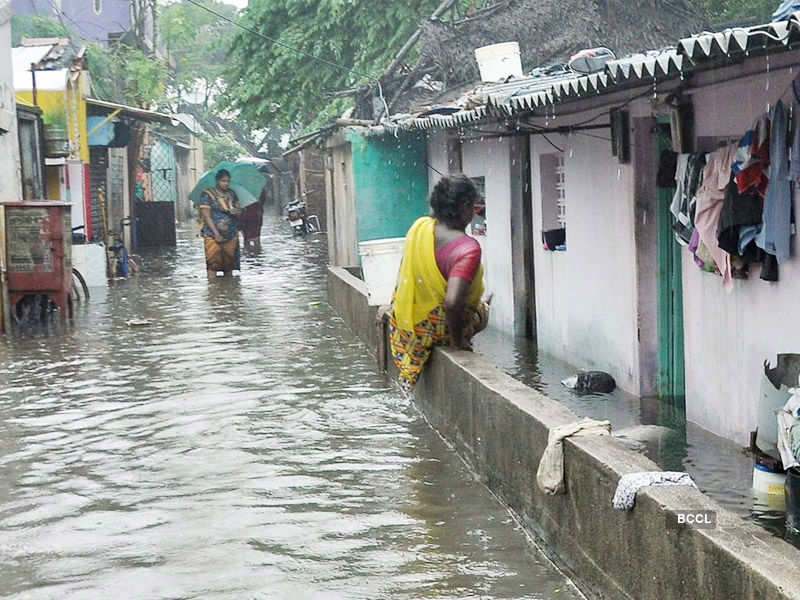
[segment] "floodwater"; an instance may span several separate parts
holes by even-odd
[[[490,329],[476,337],[475,350],[488,355],[511,376],[563,403],[579,416],[611,421],[612,433],[642,425],[661,427],[638,449],[665,470],[685,471],[690,474],[700,489],[724,507],[746,520],[751,521],[800,548],[800,536],[787,531],[785,525],[785,506],[783,497],[755,492],[752,487],[753,461],[742,447],[686,421],[685,409],[680,401],[660,401],[656,398],[644,399],[616,390],[609,394],[577,394],[560,384],[563,379],[577,372],[574,366],[537,352],[535,345],[526,340],[511,340]]]
[[[500,503],[471,474],[400,393],[375,371],[373,358],[325,303],[324,236],[293,241],[286,225],[273,218],[265,223],[263,255],[245,259],[241,277],[209,283],[205,278],[200,240],[190,231],[181,232],[177,250],[144,257],[144,271],[128,281],[118,281],[79,310],[73,325],[62,329],[57,323],[0,341],[0,597],[34,599],[66,598],[205,599],[420,599],[424,598],[571,599],[582,597],[533,544]],[[129,319],[150,319],[149,327],[128,327]]]

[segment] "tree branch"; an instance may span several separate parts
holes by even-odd
[[[422,28],[420,26],[399,51],[392,62],[386,70],[382,78],[390,77],[401,62],[414,46],[418,40],[422,32]],[[454,4],[455,0],[443,0],[431,16],[430,19],[436,19]]]

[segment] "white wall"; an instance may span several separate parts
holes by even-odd
[[[447,148],[447,131],[435,130],[430,133],[427,139],[428,151],[428,165],[427,169],[428,173],[429,189],[429,194],[442,174],[446,174],[449,172]]]
[[[800,320],[797,316],[800,296],[800,259],[797,255],[798,242],[794,237],[794,258],[780,266],[780,282],[769,283],[759,279],[759,266],[752,266],[749,280],[735,280],[733,293],[725,294],[719,277],[701,272],[693,264],[687,252],[683,252],[683,297],[686,376],[686,406],[688,419],[715,433],[744,445],[748,442],[750,430],[755,429],[760,377],[764,360],[769,359],[774,366],[776,354],[786,352],[800,352]],[[697,91],[693,96],[696,116],[696,133],[698,137],[741,136],[751,122],[783,93],[794,75],[789,70],[777,71],[775,56],[770,74],[743,79],[716,88]],[[766,71],[765,58],[751,60]],[[800,220],[796,197],[795,210],[798,224]],[[798,54],[792,53],[795,63]]]
[[[9,130],[5,133],[0,133],[0,179],[3,183],[3,201],[14,201],[20,199],[20,181],[19,144],[17,135],[16,116],[16,109],[11,61],[11,33],[10,29],[11,3],[7,0],[0,0],[0,128]]]
[[[494,293],[490,322],[490,326],[510,335],[514,334],[514,300],[510,217],[511,211],[511,184],[510,143],[508,138],[493,138],[484,140],[465,141],[462,147],[462,168],[464,173],[471,177],[485,177],[486,191],[486,211],[487,235],[481,240],[484,251],[484,265],[486,272],[486,293]]]
[[[576,133],[570,136],[548,136],[553,143],[564,149],[566,198],[567,238],[566,251],[545,251],[541,242],[542,212],[540,178],[540,155],[554,152],[553,147],[540,136],[531,136],[532,187],[538,347],[541,351],[566,361],[582,369],[598,369],[609,372],[622,390],[639,394],[637,335],[636,261],[634,227],[633,170],[629,165],[619,165],[612,155],[610,142]],[[605,130],[592,132],[596,135],[607,134]]]

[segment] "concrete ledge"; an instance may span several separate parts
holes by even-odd
[[[683,487],[652,487],[641,491],[632,512],[614,511],[610,501],[622,474],[659,468],[649,459],[622,446],[611,437],[576,438],[565,443],[566,495],[546,496],[536,487],[536,471],[551,427],[577,420],[577,416],[561,404],[511,378],[480,355],[437,348],[418,385],[415,399],[431,423],[475,469],[477,475],[521,517],[525,525],[589,597],[640,600],[669,600],[800,599],[800,550],[734,515],[697,490]],[[376,340],[375,311],[367,306],[365,292],[356,284],[332,269],[328,277],[332,304],[358,334]],[[672,529],[667,526],[668,516],[685,509],[708,509],[717,511],[717,528],[710,531],[690,528]]]
[[[377,308],[368,305],[368,294],[366,284],[363,280],[356,277],[345,267],[329,267],[327,285],[329,302],[333,308],[345,321],[364,343],[373,348],[377,348],[378,336],[376,324]]]

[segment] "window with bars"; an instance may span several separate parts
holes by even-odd
[[[566,250],[566,230],[567,212],[565,163],[563,153],[556,152],[540,155],[540,174],[542,229],[542,237],[543,245],[546,250]]]
[[[555,169],[556,210],[556,218],[561,228],[566,228],[566,205],[565,182],[565,177],[564,158],[562,152],[557,155],[557,163]]]

